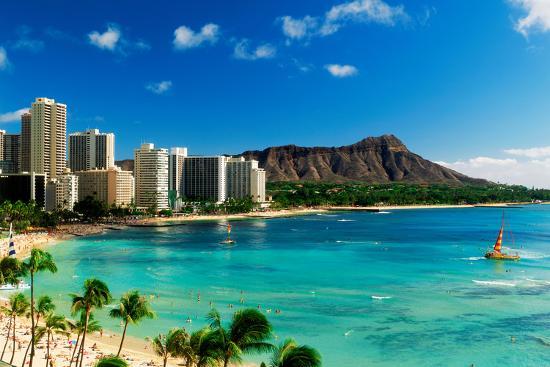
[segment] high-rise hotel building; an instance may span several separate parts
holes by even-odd
[[[2,172],[7,173],[18,173],[20,168],[20,134],[4,134],[3,139],[3,153],[2,151],[3,156],[4,168]]]
[[[265,202],[265,171],[258,166],[258,161],[254,160],[247,160],[243,157],[239,157],[237,158],[229,158],[227,162],[226,178],[227,182],[227,196],[232,198],[239,199],[250,198],[255,202]]]
[[[142,144],[140,148],[135,150],[134,154],[135,162],[134,172],[135,178],[135,202],[137,207],[146,208],[155,208],[159,210],[169,208],[168,193],[168,185],[169,181],[168,172],[168,150],[160,148],[155,148],[153,144]]]
[[[66,166],[66,122],[67,106],[48,98],[36,98],[30,110],[30,128],[28,132],[23,125],[28,124],[29,120],[27,115],[22,115],[22,149],[29,149],[29,151],[22,152],[22,158],[29,154],[29,167],[26,167],[26,162],[22,161],[22,170],[29,168],[28,171],[40,174],[45,174],[48,179],[53,178],[64,173]],[[30,130],[30,137],[27,135]]]
[[[169,158],[169,190],[170,194],[178,198],[183,195],[183,167],[185,159],[187,156],[187,148],[183,147],[175,147],[171,148]]]
[[[113,133],[100,133],[98,129],[89,129],[84,132],[73,133],[69,135],[69,166],[73,172],[95,169],[107,169],[115,165],[114,150],[114,142],[115,138]]]
[[[30,172],[30,166],[31,138],[31,126],[32,116],[30,112],[24,113],[21,117],[21,125],[20,148],[20,168],[19,166],[21,172]]]
[[[125,207],[129,206],[134,200],[134,179],[131,171],[122,171],[119,167],[113,166],[107,169],[95,169],[83,171],[79,171],[74,173],[78,178],[78,196],[79,200],[83,200],[88,196],[100,201],[109,206],[113,205]]]
[[[68,210],[72,210],[76,202],[78,202],[78,177],[71,173],[69,169],[66,169],[63,175],[59,175],[55,178],[51,179],[46,185],[46,210],[50,211],[58,209]]]
[[[203,201],[224,202],[227,198],[226,175],[226,168],[228,157],[222,156],[188,156],[184,161],[182,177],[183,183],[183,191],[186,201]]]

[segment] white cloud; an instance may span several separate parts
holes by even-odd
[[[250,49],[248,40],[244,39],[237,43],[234,49],[234,56],[236,59],[249,60],[268,59],[272,58],[276,56],[277,51],[276,47],[268,43],[262,44],[258,46],[254,49]]]
[[[284,16],[280,18],[282,25],[282,32],[287,38],[287,43],[291,40],[300,40],[310,38],[314,36],[326,36],[335,33],[343,26],[348,23],[374,23],[389,26],[393,26],[399,22],[409,20],[410,18],[403,5],[392,6],[382,0],[354,0],[339,4],[334,6],[322,16],[318,17],[307,15],[302,18],[295,18],[288,16]]]
[[[510,184],[517,184],[529,187],[534,186],[540,188],[550,188],[550,158],[542,160],[522,160],[507,158],[475,157],[471,159],[458,161],[453,163],[441,162],[435,162],[439,164],[472,177],[483,178],[495,182]]]
[[[7,69],[9,62],[7,57],[7,53],[5,49],[4,48],[0,46],[0,70],[3,70]]]
[[[15,122],[20,121],[21,115],[29,111],[28,110],[27,108],[23,108],[25,109],[20,109],[16,111],[0,114],[0,123],[4,123]]]
[[[358,69],[354,66],[350,65],[328,64],[329,65],[325,65],[325,69],[332,75],[335,77],[342,78],[354,76],[358,74]]]
[[[291,39],[300,40],[309,37],[318,30],[318,19],[307,15],[300,19],[296,19],[290,16],[284,16],[280,18],[282,25],[282,29],[283,33],[287,38]]]
[[[321,29],[321,33],[326,35],[334,33],[344,24],[348,22],[368,23],[369,22],[391,26],[395,25],[398,21],[404,20],[409,18],[402,5],[396,6],[391,6],[381,0],[357,0],[333,6],[325,15],[325,23]]]
[[[151,83],[146,86],[146,89],[156,94],[163,94],[170,90],[172,86],[172,81],[160,81],[162,82],[155,83]]]
[[[121,33],[117,26],[109,25],[106,31],[102,33],[97,32],[99,31],[94,31],[88,34],[88,37],[91,44],[103,49],[114,51],[118,43],[121,38]]]
[[[547,147],[538,147],[523,149],[508,149],[504,150],[504,152],[511,155],[524,157],[533,158],[550,157],[550,146],[545,146]]]
[[[550,31],[550,1],[546,0],[510,0],[511,3],[520,7],[528,13],[523,17],[518,19],[515,24],[515,30],[527,37],[531,31],[536,31],[545,32]]]
[[[13,45],[14,48],[17,49],[27,50],[33,52],[37,52],[41,51],[44,47],[44,43],[42,40],[36,39],[31,38],[32,34],[32,28],[26,25],[18,26],[16,33],[18,34],[19,38]]]
[[[219,37],[219,26],[213,23],[209,23],[204,25],[199,32],[195,32],[191,29],[183,25],[177,28],[174,32],[174,38],[173,42],[174,48],[182,50],[197,47],[204,43],[208,43],[212,44],[216,43]]]

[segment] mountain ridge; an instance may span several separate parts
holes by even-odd
[[[269,147],[263,150],[251,150],[232,156],[258,160],[260,167],[265,169],[267,181],[314,181],[338,183],[357,182],[380,184],[398,182],[416,184],[478,185],[486,185],[491,182],[481,179],[473,178],[425,159],[419,155],[410,151],[402,141],[392,134],[365,138],[353,144],[334,147],[303,147],[292,144],[281,146]],[[114,162],[123,169],[133,171],[134,163],[132,159],[127,159]]]

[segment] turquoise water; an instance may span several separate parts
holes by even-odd
[[[474,208],[468,209],[402,210],[385,214],[365,213],[340,213],[290,218],[233,222],[234,237],[239,243],[230,248],[217,244],[224,236],[225,228],[217,223],[198,223],[168,228],[111,231],[102,235],[78,239],[50,248],[61,270],[55,276],[40,275],[40,288],[56,298],[63,311],[68,309],[68,293],[79,291],[83,279],[93,276],[106,280],[116,296],[131,288],[160,295],[152,301],[159,318],[129,329],[130,334],[141,337],[167,331],[170,327],[183,326],[193,329],[203,326],[210,301],[227,317],[240,306],[241,290],[245,306],[274,310],[268,314],[279,340],[291,336],[320,350],[326,366],[471,366],[550,366],[550,331],[550,206],[531,206],[521,209],[508,209],[506,214],[516,241],[514,248],[523,258],[517,263],[492,262],[481,258],[486,247],[494,242],[500,223],[501,209]],[[119,323],[105,317],[105,310],[100,318],[106,328],[120,332]],[[196,302],[199,291],[202,302]],[[276,316],[275,308],[283,312]]]

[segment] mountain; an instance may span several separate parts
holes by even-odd
[[[379,137],[369,137],[351,145],[336,147],[301,147],[294,145],[275,147],[270,147],[262,151],[247,151],[240,154],[246,158],[258,160],[260,167],[265,168],[268,181],[300,181],[350,182],[383,183],[398,182],[422,184],[430,184],[439,183],[453,185],[473,184],[478,185],[488,184],[488,181],[472,178],[427,160],[412,152],[396,137],[392,135],[384,135]]]
[[[115,161],[115,165],[121,168],[122,170],[127,171],[132,171],[133,173],[134,167],[134,160],[132,159],[127,159],[123,160]]]

